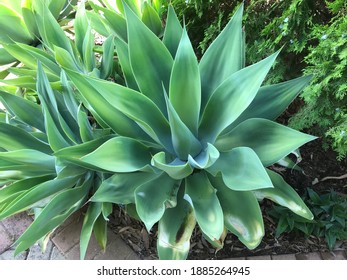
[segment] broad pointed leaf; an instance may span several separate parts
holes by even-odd
[[[237,72],[232,75],[221,84],[212,94],[206,105],[199,128],[199,137],[204,139],[207,142],[214,143],[218,135],[227,127],[234,122],[249,105],[257,94],[258,90],[276,58],[278,54],[278,52],[261,61]]]
[[[203,150],[196,157],[192,157],[190,154],[188,157],[188,161],[192,167],[200,169],[206,169],[213,165],[218,159],[220,155],[219,151],[211,144],[207,142],[207,147]]]
[[[148,147],[137,141],[131,138],[121,137],[114,137],[103,144],[93,152],[84,156],[80,158],[81,161],[97,167],[107,171],[118,172],[132,172],[140,170],[146,167],[146,165],[150,164],[151,158]]]
[[[176,54],[182,35],[183,29],[171,4],[170,4],[168,9],[168,13],[167,17],[165,30],[164,33],[163,42],[167,48],[170,52],[173,58],[175,58]]]
[[[105,180],[102,183],[91,199],[91,201],[96,202],[108,202],[118,204],[127,204],[135,202],[135,191],[139,186],[155,179],[159,175],[152,172],[131,172],[133,173],[116,174]]]
[[[173,147],[178,158],[182,160],[187,160],[189,155],[195,156],[199,154],[202,149],[201,145],[199,141],[181,119],[166,96],[165,97],[167,104],[167,108],[170,126]]]
[[[190,204],[186,200],[182,199],[179,199],[175,208],[168,208],[159,222],[158,231],[157,247],[159,258],[163,260],[183,260],[187,258],[190,247],[190,239],[193,231],[195,227],[196,223],[193,210]]]
[[[202,108],[204,109],[210,97],[221,84],[234,73],[240,70],[243,66],[242,49],[243,40],[242,39],[242,24],[243,4],[241,4],[239,8],[222,32],[220,34],[209,47],[206,51],[200,62],[200,71],[202,86]]]
[[[199,226],[203,232],[205,234],[212,240],[219,240],[222,234],[224,229],[223,212],[217,196],[215,188],[211,184],[205,172],[203,170],[202,172],[193,174],[185,179],[185,190],[186,194],[185,198],[190,202],[194,210],[196,219]]]
[[[224,218],[224,223],[227,229],[237,236],[243,244],[247,246],[250,250],[256,248],[260,243],[264,234],[264,225],[261,210],[258,202],[255,196],[252,192],[244,191],[234,191],[227,187],[221,179],[220,177],[212,178],[210,177],[211,182],[217,190],[217,194],[223,210]]]
[[[103,46],[103,53],[101,61],[101,69],[100,76],[102,79],[106,79],[113,73],[114,59],[115,47],[114,40],[114,36],[110,36],[104,41]]]
[[[249,147],[255,151],[264,166],[268,166],[277,162],[302,145],[317,138],[300,132],[276,123],[265,119],[249,119],[240,124],[229,133],[221,137],[216,141],[215,145],[219,151],[229,151],[239,146]]]
[[[151,31],[159,37],[162,31],[162,25],[161,20],[158,14],[154,8],[146,2],[144,2],[144,4],[142,14],[142,20]]]
[[[171,208],[176,206],[177,202],[177,194],[180,182],[170,178],[167,174],[163,173],[163,174],[156,178],[139,186],[135,192],[135,199],[136,209],[139,216],[146,226],[147,230],[150,231],[154,224],[160,220],[164,213],[166,208]]]
[[[292,187],[286,183],[280,175],[268,169],[267,171],[272,181],[274,188],[258,190],[254,192],[256,196],[259,199],[267,198],[289,209],[298,215],[307,219],[311,221],[314,217],[310,210],[305,204],[300,197]]]
[[[247,191],[273,187],[272,183],[256,153],[251,149],[247,147],[237,147],[228,152],[221,153],[219,159],[211,167],[206,170],[215,176],[221,173],[224,183],[231,189],[237,191]]]
[[[201,89],[200,76],[198,62],[186,30],[184,29],[182,36],[176,55],[171,73],[169,95],[169,99],[180,118],[195,136],[197,136],[199,118],[201,101]]]
[[[129,52],[132,68],[138,85],[142,93],[154,102],[162,112],[166,111],[165,101],[164,99],[162,85],[163,84],[168,93],[170,76],[173,63],[173,59],[170,53],[158,37],[148,29],[144,23],[127,7],[125,7],[126,18],[127,20],[128,36]]]
[[[244,112],[227,128],[223,131],[223,135],[228,132],[242,122],[248,119],[253,118],[262,118],[271,120],[275,120],[289,105],[294,99],[303,89],[310,81],[312,76],[304,76],[299,78],[288,81],[278,84],[265,86],[261,87],[252,102]]]

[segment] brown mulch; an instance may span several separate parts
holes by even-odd
[[[303,234],[297,233],[283,233],[279,238],[275,238],[276,222],[266,213],[272,207],[272,202],[264,200],[261,204],[264,219],[265,229],[265,235],[261,243],[256,249],[252,250],[247,249],[234,235],[228,234],[223,249],[217,251],[202,238],[198,228],[194,231],[191,241],[191,248],[188,259],[221,259],[265,255],[315,252],[316,251],[324,252],[329,250],[324,240],[313,236],[305,238]],[[340,162],[336,160],[336,154],[331,151],[323,151],[320,140],[319,139],[305,145],[300,149],[302,157],[301,163],[299,164],[303,171],[277,169],[289,184],[293,186],[299,194],[303,195],[308,187],[321,194],[331,190],[347,195],[347,178],[341,179],[329,179],[329,177],[341,177],[341,175],[347,174],[347,159]],[[123,238],[128,245],[143,259],[156,259],[156,227],[149,234],[142,223],[129,217],[122,208],[118,207],[115,211],[110,223],[110,227]],[[347,249],[347,241],[338,241],[335,246],[334,250]]]

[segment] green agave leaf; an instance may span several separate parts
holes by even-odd
[[[166,21],[166,25],[163,38],[163,42],[164,44],[170,52],[173,58],[175,58],[178,47],[182,37],[183,29],[171,4],[170,4],[168,8],[168,13]]]
[[[83,73],[85,71],[84,70],[69,52],[64,49],[60,48],[61,47],[54,46],[54,52],[56,61],[57,61],[62,68],[66,68],[71,70]]]
[[[16,58],[15,58],[6,51],[0,43],[0,65],[6,65],[16,61]],[[0,74],[1,79],[3,79],[8,75],[7,71],[1,71],[1,76]]]
[[[7,4],[0,3],[0,19],[1,17],[0,26],[1,33],[0,36],[0,42],[8,43],[12,40],[21,42],[29,44],[34,39],[30,35],[27,29],[23,19],[21,15],[16,11],[9,6],[5,5]]]
[[[59,76],[60,70],[59,66],[56,63],[53,57],[49,55],[45,52],[35,47],[19,43],[13,44],[7,44],[3,47],[14,57],[23,63],[31,69],[38,70],[38,60],[42,64],[45,71],[51,75],[56,76],[56,80],[59,80]]]
[[[251,149],[247,147],[237,147],[228,152],[221,153],[219,159],[211,166],[206,170],[214,176],[221,172],[223,180],[227,187],[235,191],[248,191],[272,187],[272,183],[256,153]]]
[[[128,38],[127,31],[127,26],[125,18],[120,14],[112,10],[112,8],[104,8],[99,6],[92,3],[91,4],[91,5],[95,11],[100,12],[102,13],[111,32],[112,33],[117,37],[121,39],[125,42],[127,42]],[[107,36],[111,33],[109,31],[108,34],[102,33],[102,35]]]
[[[165,96],[171,132],[172,142],[175,152],[179,159],[183,160],[187,160],[189,155],[195,156],[199,154],[202,149],[201,145],[199,141],[193,134],[180,118],[179,116],[168,99],[166,95]]]
[[[248,191],[233,191],[224,184],[220,177],[210,178],[211,182],[217,190],[217,195],[223,210],[224,218],[224,224],[226,228],[238,237],[240,241],[250,249],[256,248],[260,243],[265,233],[261,210],[258,202],[254,194]]]
[[[75,41],[76,46],[79,53],[82,58],[83,54],[83,44],[86,33],[90,31],[88,29],[89,23],[86,19],[86,13],[85,4],[83,1],[78,7],[74,21]]]
[[[261,200],[262,199],[267,198],[289,209],[298,215],[311,221],[314,217],[310,210],[305,204],[300,197],[292,187],[286,183],[280,175],[268,169],[267,170],[268,174],[272,181],[274,188],[258,190],[254,192],[257,198]]]
[[[218,138],[215,144],[218,150],[224,152],[229,151],[236,147],[244,146],[249,147],[255,151],[264,166],[268,166],[277,162],[297,148],[306,143],[315,139],[316,137],[306,134],[300,132],[276,123],[265,119],[249,119],[240,124],[229,133],[228,134]]]
[[[279,52],[276,53],[261,61],[245,68],[233,74],[220,85],[212,94],[206,105],[202,117],[199,129],[199,137],[204,139],[207,142],[214,143],[218,135],[227,127],[234,122],[249,105],[257,94],[258,90],[276,58]]]
[[[49,180],[53,179],[51,175],[47,175],[49,176],[42,176],[36,177],[20,180],[0,189],[0,200],[1,206],[5,204],[13,198],[22,193],[39,184]]]
[[[192,167],[200,169],[206,169],[213,165],[219,157],[220,155],[219,151],[211,144],[207,142],[207,147],[199,154],[194,158],[190,155],[188,157],[188,161]]]
[[[102,209],[102,203],[90,203],[87,211],[84,218],[80,236],[80,258],[82,261],[85,257],[90,239],[95,225],[97,220],[101,213]]]
[[[35,204],[40,202],[40,201],[60,192],[66,189],[73,187],[79,179],[80,175],[79,176],[50,180],[35,186],[24,192],[18,197],[11,202],[6,208],[1,211],[0,216],[0,220],[10,216],[23,211],[31,207]]]
[[[191,236],[196,224],[194,212],[190,204],[185,200],[181,198],[177,202],[177,206],[173,208],[168,208],[159,222],[158,231],[157,248],[158,254],[160,259],[165,260],[183,260],[187,258],[190,248],[190,240]]]
[[[184,29],[178,48],[171,73],[169,94],[169,99],[177,113],[185,125],[192,131],[195,136],[197,136],[201,101],[201,86],[198,62],[186,30]]]
[[[129,53],[132,69],[138,85],[142,93],[153,101],[164,114],[166,111],[166,107],[162,87],[162,83],[168,93],[170,76],[173,63],[173,59],[170,53],[160,39],[152,32],[141,21],[126,5],[125,9],[128,32],[128,37]]]
[[[146,2],[144,2],[144,4],[142,14],[142,22],[146,24],[146,25],[152,32],[158,36],[161,34],[162,30],[162,25],[161,20],[158,14],[154,8]]]
[[[10,113],[12,115],[29,125],[40,130],[40,131],[45,132],[44,121],[42,110],[40,106],[33,102],[17,96],[4,92],[0,90],[0,99],[2,103]]]
[[[153,156],[151,161],[151,165],[163,171],[168,174],[171,178],[178,180],[180,180],[192,174],[193,170],[192,166],[187,162],[182,161],[177,158],[174,160],[168,163],[165,152],[159,152]]]
[[[116,174],[105,180],[102,183],[90,200],[94,202],[108,202],[118,204],[127,204],[135,202],[135,198],[134,194],[136,189],[141,185],[153,180],[159,175],[152,172],[132,172],[134,173]]]
[[[29,33],[32,38],[35,38],[39,32],[38,33],[38,28],[35,19],[35,17],[33,9],[33,0],[23,0],[25,1],[21,1],[21,11],[24,23]]]
[[[239,124],[248,119],[253,118],[262,118],[271,120],[275,120],[289,105],[293,101],[309,82],[313,76],[304,76],[292,80],[277,84],[265,86],[261,87],[252,102],[244,112],[227,128],[223,132],[224,135]]]
[[[227,25],[206,51],[200,62],[200,71],[202,87],[202,93],[201,108],[205,108],[206,105],[211,96],[222,83],[234,73],[240,70],[243,66],[243,62],[244,60],[242,51],[243,47],[242,32],[242,24],[243,4],[241,4],[239,8]]]
[[[67,37],[59,24],[46,5],[43,4],[41,8],[35,15],[35,17],[39,31],[41,37],[45,45],[53,51],[55,46],[62,48],[69,52],[73,57],[74,53],[69,38]]]
[[[102,79],[106,79],[113,73],[114,57],[115,47],[114,40],[114,36],[110,36],[104,41],[103,46],[103,53],[101,61],[101,71],[100,76]]]
[[[107,222],[104,217],[105,216],[100,215],[96,221],[93,228],[94,234],[97,241],[102,250],[104,250],[106,249],[107,241],[107,231],[108,227],[107,226]]]
[[[38,240],[57,227],[73,213],[81,207],[85,201],[88,194],[88,192],[91,187],[91,180],[87,180],[80,186],[72,189],[66,190],[56,195],[45,207],[39,215],[23,234],[15,243],[16,248],[14,253],[17,254],[27,249],[31,246]]]
[[[186,191],[185,199],[189,201],[194,209],[195,215],[197,222],[203,233],[207,235],[211,240],[219,240],[224,230],[223,212],[217,196],[215,188],[211,184],[205,172],[203,171],[199,173],[195,173],[185,179],[185,193]]]
[[[121,137],[114,137],[103,144],[93,152],[84,156],[80,158],[81,161],[105,170],[115,172],[131,172],[138,171],[145,168],[149,164],[151,160],[151,156],[148,148],[140,142],[131,138]]]
[[[36,82],[34,78],[29,76],[23,76],[25,77],[12,78],[10,79],[0,80],[0,83],[12,86],[20,87],[32,90],[32,91],[35,90],[36,86]]]
[[[135,78],[132,70],[130,62],[128,46],[123,40],[116,38],[117,55],[120,62],[125,79],[127,87],[128,87],[137,91],[139,91],[139,89]]]
[[[98,114],[102,114],[107,108],[112,107],[118,111],[118,114],[113,117],[112,122],[116,119],[119,126],[124,125],[124,128],[116,130],[118,134],[138,139],[149,140],[146,136],[140,137],[144,134],[138,133],[139,129],[130,119],[134,120],[152,139],[165,147],[169,151],[173,151],[170,133],[170,128],[168,122],[159,109],[149,98],[138,92],[111,82],[96,79],[75,73],[76,72],[67,71],[69,76],[80,92],[94,107]],[[99,97],[107,101],[108,105],[99,106]],[[129,117],[128,121],[123,123],[125,116]]]
[[[83,109],[81,104],[78,109],[78,122],[80,129],[80,133],[82,141],[85,142],[91,141],[94,139],[93,134],[92,127],[89,122],[87,113]]]
[[[100,34],[105,37],[109,36],[112,32],[108,23],[108,22],[97,13],[92,11],[86,11],[87,18],[90,22],[92,27]],[[91,5],[93,8],[92,2],[89,2]]]
[[[164,214],[166,208],[171,208],[177,206],[177,194],[179,187],[180,182],[170,178],[167,174],[163,173],[163,174],[156,178],[139,186],[135,191],[135,199],[136,209],[138,214],[140,218],[144,223],[148,231],[150,231],[154,224],[160,220]]]
[[[52,89],[49,84],[47,77],[44,72],[40,63],[39,64],[38,68],[37,85],[37,92],[41,101],[45,118],[45,126],[50,146],[55,151],[56,151],[74,144],[63,129],[68,128],[68,126],[61,117],[58,108],[54,94]],[[71,131],[70,135],[74,134]],[[64,128],[61,128],[63,124]]]
[[[88,26],[88,29],[85,34],[85,38],[84,39],[82,48],[83,54],[82,59],[83,57],[84,68],[85,68],[87,72],[92,72],[96,67],[96,60],[94,52],[95,43],[95,38],[93,34],[92,33],[91,28],[92,27]]]
[[[5,123],[1,123],[0,128],[0,147],[6,150],[11,151],[19,149],[32,149],[40,151],[47,154],[51,154],[52,152],[51,148],[45,143],[36,138],[29,133],[24,130],[11,125]]]

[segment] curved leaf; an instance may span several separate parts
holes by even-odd
[[[192,167],[200,169],[204,169],[208,168],[214,164],[219,157],[220,155],[219,151],[211,144],[207,142],[207,147],[203,150],[196,157],[192,157],[190,154],[188,157],[188,161]]]
[[[80,160],[89,164],[107,171],[118,172],[124,173],[125,172],[132,172],[140,170],[145,168],[149,164],[151,160],[151,156],[148,148],[144,145],[138,141],[131,138],[121,137],[114,137],[103,144],[91,153],[81,157]]]
[[[243,66],[242,49],[243,40],[242,39],[242,24],[243,4],[241,4],[239,8],[227,25],[220,34],[213,42],[206,51],[201,60],[199,65],[202,85],[202,93],[201,108],[204,108],[213,92],[228,78],[234,73],[240,70]]]
[[[265,86],[261,87],[252,102],[242,114],[227,128],[222,132],[225,134],[242,122],[248,119],[253,118],[262,118],[271,120],[275,120],[289,105],[294,99],[303,89],[309,82],[313,76],[304,76],[292,80],[277,84]]]
[[[276,58],[279,52],[276,53],[261,61],[245,68],[233,74],[220,85],[212,94],[205,107],[202,117],[199,129],[199,137],[202,138],[207,142],[214,143],[218,135],[227,127],[234,122],[249,105],[257,94],[258,90]]]
[[[168,208],[159,222],[158,231],[157,248],[158,254],[160,259],[165,260],[183,260],[187,258],[190,247],[190,240],[191,236],[196,224],[194,212],[190,204],[185,200],[181,198],[177,202],[177,206],[173,208]]]
[[[251,149],[247,147],[237,147],[228,152],[221,153],[219,159],[209,168],[206,170],[215,176],[220,172],[226,186],[235,191],[247,191],[273,187],[272,183],[256,153]]]
[[[165,172],[172,178],[177,180],[181,180],[189,175],[193,172],[193,168],[191,166],[188,162],[184,162],[178,159],[177,158],[169,163],[167,161],[165,152],[159,152],[152,157],[151,164],[155,167]]]
[[[135,192],[135,199],[136,209],[138,214],[140,218],[144,223],[148,231],[150,231],[154,224],[160,220],[164,213],[166,208],[171,208],[176,206],[177,202],[177,194],[180,182],[172,179],[167,174],[163,173],[163,174],[156,178],[148,182],[144,183],[137,188]]]
[[[233,191],[224,184],[220,177],[214,178],[210,178],[211,182],[217,190],[217,194],[223,210],[224,218],[224,224],[226,228],[238,237],[240,241],[250,249],[256,248],[260,243],[264,234],[264,225],[261,210],[258,202],[254,194],[248,191]]]
[[[242,146],[249,147],[255,151],[264,166],[268,166],[277,162],[302,145],[317,138],[316,137],[306,134],[300,132],[276,123],[265,119],[249,119],[240,124],[229,133],[218,138],[215,144],[218,150],[224,152],[232,150],[233,148]]]
[[[131,172],[133,173],[116,174],[107,179],[103,181],[98,189],[95,193],[90,200],[94,202],[108,202],[118,204],[127,204],[135,202],[135,191],[139,186],[148,182],[156,178],[158,174],[151,172]]]
[[[170,76],[173,63],[173,59],[170,53],[165,46],[155,34],[151,32],[141,20],[125,5],[125,12],[127,21],[129,53],[132,67],[135,78],[140,89],[143,94],[152,100],[165,115],[166,109],[162,86],[162,83],[168,93]]]
[[[201,171],[203,172],[193,174],[185,179],[185,191],[186,193],[185,197],[191,204],[194,210],[196,219],[199,226],[203,232],[205,234],[212,240],[219,240],[223,232],[224,228],[223,212],[217,196],[215,188],[211,184],[205,172]]]
[[[181,40],[178,47],[171,74],[170,82],[169,97],[171,103],[180,118],[195,136],[197,136],[201,101],[201,86],[199,69],[197,59],[190,41],[186,30],[184,28]]]
[[[254,192],[257,198],[260,199],[267,198],[289,209],[298,215],[307,219],[311,221],[314,217],[310,210],[305,204],[300,197],[292,187],[286,183],[280,175],[268,169],[267,170],[268,174],[272,181],[274,188],[258,190]]]

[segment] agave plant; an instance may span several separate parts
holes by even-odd
[[[60,90],[53,90],[48,78],[50,73],[44,65],[44,56],[37,67],[37,84],[35,89],[40,100],[40,105],[0,90],[0,98],[6,109],[0,115],[0,219],[33,208],[36,220],[16,242],[17,253],[33,245],[37,240],[44,239],[70,215],[85,205],[88,207],[81,234],[81,258],[85,255],[89,239],[93,231],[102,247],[105,247],[107,217],[112,210],[112,203],[126,205],[129,211],[135,212],[149,231],[158,221],[158,254],[161,259],[184,259],[188,256],[191,234],[197,223],[204,237],[214,246],[221,248],[228,230],[234,234],[249,248],[256,248],[265,232],[258,200],[268,198],[310,220],[313,215],[294,190],[276,173],[269,168],[272,164],[286,160],[286,156],[314,137],[275,123],[276,118],[306,85],[311,77],[303,77],[276,85],[261,86],[278,53],[245,68],[244,47],[242,28],[242,5],[222,32],[206,52],[199,63],[195,57],[187,32],[178,20],[172,7],[170,6],[163,37],[159,39],[130,7],[124,5],[127,35],[126,41],[119,37],[115,39],[117,55],[124,74],[125,86],[101,79],[92,72],[78,70],[69,62],[66,48],[55,48],[55,58],[65,71],[60,72]],[[70,85],[70,78],[78,92]]]
[[[68,76],[78,90],[82,101],[102,127],[110,127],[117,135],[99,146],[94,142],[71,146],[59,150],[54,154],[59,160],[73,163],[82,167],[110,174],[91,198],[91,202],[123,204],[133,209],[144,223],[149,232],[158,221],[158,254],[161,259],[184,259],[188,255],[191,234],[197,223],[203,235],[213,245],[221,249],[227,231],[233,233],[250,249],[255,248],[260,242],[264,234],[264,226],[258,201],[267,198],[290,209],[304,218],[313,219],[312,214],[294,190],[276,173],[269,168],[302,145],[316,138],[273,122],[305,86],[311,77],[304,77],[274,85],[262,86],[263,81],[275,60],[278,52],[255,64],[245,67],[244,43],[242,29],[243,4],[238,10],[225,28],[211,45],[199,62],[195,55],[186,30],[179,22],[172,7],[170,7],[162,41],[156,36],[128,6],[124,5],[127,35],[127,40],[116,39],[117,52],[126,82],[124,86],[66,69]]]
[[[39,42],[38,30],[40,26],[37,25],[34,14],[34,9],[42,4],[46,5],[55,18],[62,20],[72,11],[72,5],[76,4],[78,0],[54,0],[56,1],[48,0],[0,0],[0,27],[1,31],[0,38],[0,44],[11,43],[13,40],[24,44],[33,45],[37,45]],[[0,64],[6,64],[16,61],[3,47],[0,47]]]
[[[56,89],[61,87],[60,77],[61,73],[61,67],[57,64],[56,59],[59,56],[63,56],[64,66],[80,72],[85,73],[105,79],[114,74],[114,49],[113,36],[110,36],[104,41],[103,46],[96,49],[95,38],[90,25],[87,19],[84,3],[81,3],[76,9],[76,14],[74,20],[74,27],[73,40],[66,34],[57,21],[47,5],[37,5],[34,10],[34,18],[39,27],[37,33],[41,40],[41,44],[40,48],[32,46],[19,42],[12,42],[4,45],[4,49],[15,58],[22,63],[22,67],[9,67],[6,71],[12,74],[12,77],[0,81],[5,85],[1,87],[9,91],[17,91],[18,88],[25,89],[25,96],[29,96],[36,90],[37,60],[41,61],[42,66],[52,86]],[[97,59],[96,51],[100,52],[101,59]]]

